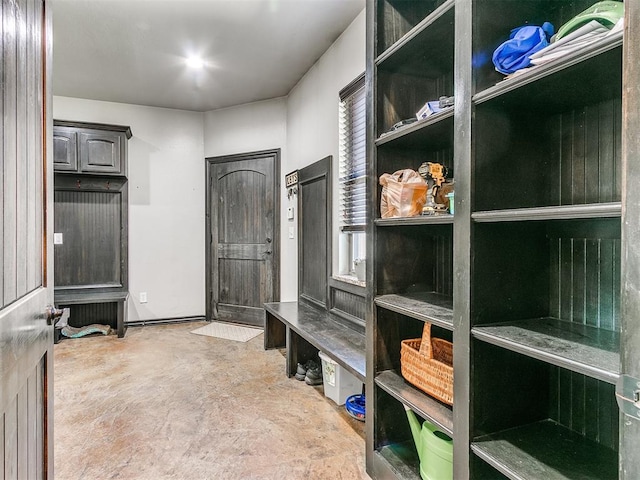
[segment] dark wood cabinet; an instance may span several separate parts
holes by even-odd
[[[126,140],[124,133],[94,131],[84,132],[79,132],[79,147],[80,169],[81,173],[120,174],[124,174],[124,158],[123,151]]]
[[[124,336],[128,293],[128,182],[126,176],[127,152],[126,143],[131,134],[129,127],[73,122],[54,121],[54,148],[55,162],[54,189],[54,262],[55,302],[60,307],[70,307],[69,324],[76,327],[97,323],[107,323],[117,330],[119,336]]]
[[[77,172],[78,168],[77,156],[77,134],[74,129],[66,127],[56,127],[53,134],[54,156],[54,171],[59,172],[68,171],[73,172]]]
[[[80,122],[71,122],[55,120],[54,125],[54,171],[62,173],[78,173],[90,175],[106,175],[127,176],[127,140],[132,137],[130,127]]]
[[[374,478],[420,478],[418,459],[403,408],[407,406],[454,438],[454,479],[619,479],[637,477],[638,453],[627,454],[640,437],[640,423],[620,412],[616,399],[623,375],[633,373],[638,334],[637,286],[638,270],[624,264],[636,252],[638,207],[636,159],[623,152],[638,152],[637,115],[638,47],[627,39],[637,37],[638,6],[626,1],[627,30],[507,80],[492,67],[491,54],[515,27],[550,22],[557,28],[593,4],[594,0],[556,1],[463,0],[431,1],[369,0],[367,4],[367,38],[369,198],[368,257],[376,259],[367,273],[370,298],[367,314],[367,471]],[[455,216],[380,219],[380,175],[405,168],[417,169],[425,161],[445,163],[455,180]],[[419,337],[425,321],[434,324],[433,334],[454,342],[454,406],[448,408],[406,382],[400,374],[400,341]],[[455,94],[455,106],[400,129],[389,131],[396,122],[413,116],[426,101]]]

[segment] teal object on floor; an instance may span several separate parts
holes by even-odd
[[[111,331],[111,327],[107,325],[95,324],[82,327],[76,327],[66,326],[62,328],[61,333],[65,336],[69,338],[79,338],[91,334],[96,333],[100,333],[104,335],[108,335]]]
[[[453,441],[449,436],[442,432],[434,425],[426,421],[421,425],[415,414],[407,407],[405,407],[411,430],[420,460],[420,475],[423,480],[453,480]]]

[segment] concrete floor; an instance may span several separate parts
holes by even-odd
[[[99,479],[367,479],[364,463],[364,424],[353,419],[323,395],[322,387],[312,387],[284,375],[285,360],[280,350],[263,351],[263,335],[243,343],[188,333],[205,323],[184,323],[170,325],[129,328],[123,340],[111,335],[64,340],[54,349],[55,381],[55,476],[56,480]]]

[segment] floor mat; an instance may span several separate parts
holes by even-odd
[[[216,322],[211,322],[209,324],[192,331],[190,332],[194,334],[215,337],[242,342],[246,342],[259,335],[263,332],[263,329],[240,326],[226,323]]]

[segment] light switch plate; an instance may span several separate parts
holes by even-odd
[[[294,227],[289,227],[289,235],[288,233],[289,239],[293,239],[294,237]]]
[[[63,243],[63,233],[54,233],[54,239],[53,237],[54,243],[54,245],[62,245]]]
[[[140,292],[140,303],[147,303],[147,293],[145,292]]]
[[[287,210],[287,219],[292,220],[294,219],[294,207],[288,207]]]

